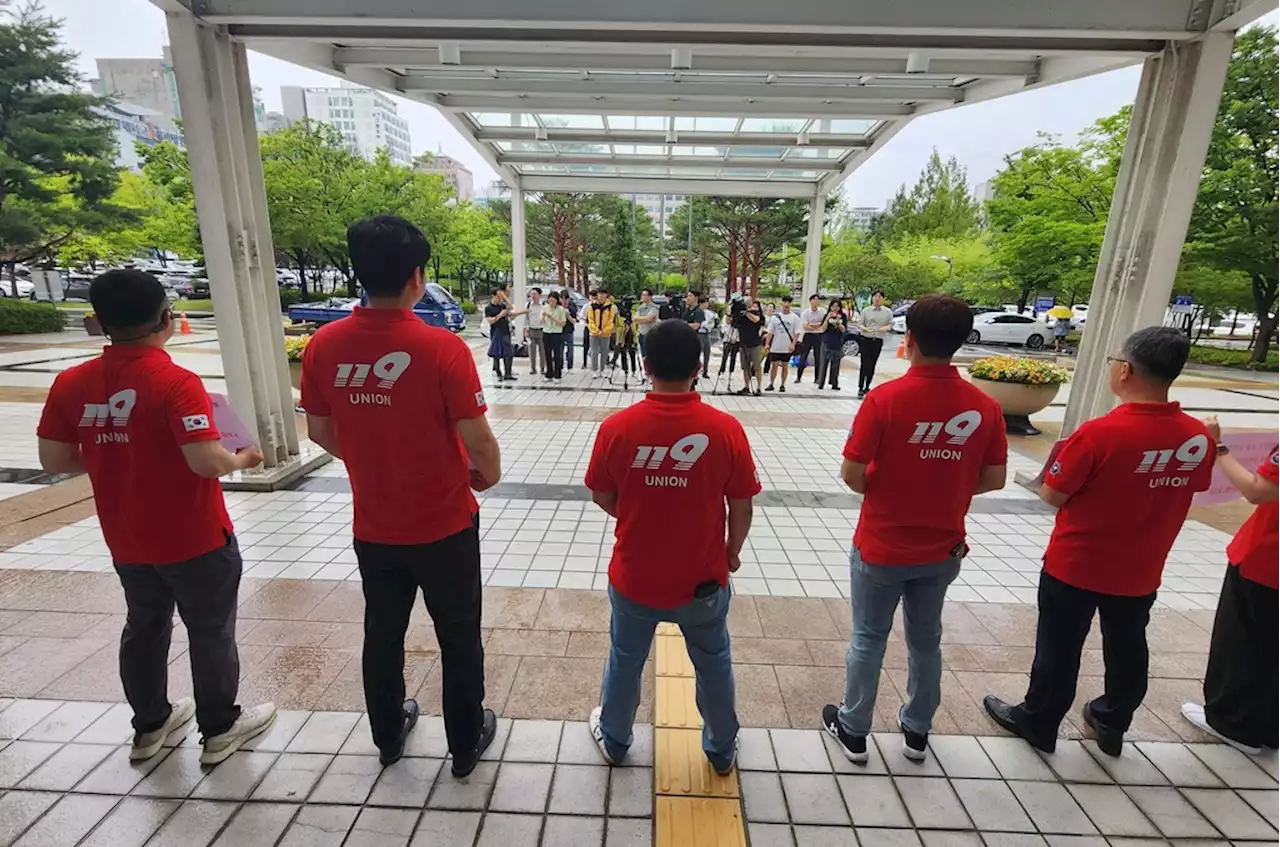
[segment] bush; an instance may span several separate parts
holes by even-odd
[[[301,362],[303,354],[310,340],[311,335],[303,335],[299,336],[286,336],[285,341],[285,350],[287,358],[289,362]]]
[[[998,382],[1035,385],[1056,385],[1068,382],[1069,372],[1064,368],[1048,361],[1007,356],[993,356],[977,360],[970,365],[969,372],[972,377]]]
[[[62,331],[65,327],[64,314],[51,304],[11,299],[0,295],[0,334],[11,334],[53,332]]]
[[[310,291],[303,293],[300,289],[279,287],[278,292],[282,310],[288,309],[291,306],[301,303],[316,302],[325,299],[325,295]]]
[[[460,302],[460,307],[464,315],[472,315],[478,313],[478,307],[473,301],[466,299],[462,299]]]
[[[1221,348],[1202,346],[1191,346],[1189,359],[1191,363],[1256,370],[1276,371],[1280,366],[1280,354],[1275,350],[1269,350],[1264,363],[1251,362],[1251,351],[1247,350]]]

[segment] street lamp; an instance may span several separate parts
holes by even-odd
[[[953,259],[952,257],[937,255],[933,255],[929,258],[936,260],[942,261],[948,264],[948,279],[952,278],[953,268]]]

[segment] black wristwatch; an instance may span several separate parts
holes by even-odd
[[[1222,456],[1226,455],[1231,451],[1228,445],[1222,442],[1218,442],[1216,446],[1216,452],[1218,456]]]

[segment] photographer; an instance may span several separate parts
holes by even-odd
[[[762,395],[762,365],[764,317],[763,308],[753,297],[744,308],[738,313],[735,325],[739,334],[740,352],[743,369],[744,387],[738,394],[743,395],[751,395],[750,381],[753,374],[756,379],[755,396]]]
[[[840,368],[843,355],[843,345],[848,326],[848,321],[839,298],[831,302],[820,326],[822,341],[821,354],[819,358],[817,386],[820,391],[829,377],[831,390],[840,390],[839,381]]]

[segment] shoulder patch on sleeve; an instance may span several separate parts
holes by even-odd
[[[206,430],[210,429],[210,423],[209,416],[204,414],[197,415],[185,416],[181,419],[185,432],[192,432]]]

